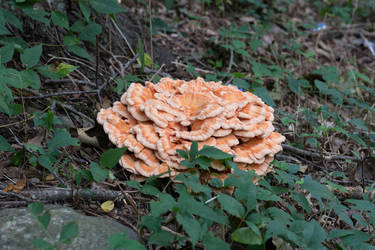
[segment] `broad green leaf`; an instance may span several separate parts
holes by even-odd
[[[0,11],[3,15],[6,21],[7,22],[12,25],[18,29],[23,32],[23,26],[21,21],[11,12],[5,9],[1,8]]]
[[[97,11],[100,13],[107,14],[112,14],[120,12],[124,12],[125,10],[120,6],[116,0],[89,0],[90,5]]]
[[[161,223],[163,222],[163,218],[161,217],[156,217],[147,215],[143,215],[141,221],[141,226],[145,226],[150,230],[156,232],[161,230]]]
[[[174,1],[175,0],[165,0],[164,3],[164,4],[168,11],[169,10],[170,10],[173,5]]]
[[[314,198],[319,199],[323,198],[327,199],[331,199],[335,197],[334,196],[332,193],[326,186],[319,183],[313,180],[312,180],[310,176],[306,176],[304,180],[304,182],[301,186],[301,188],[305,189],[311,193]]]
[[[63,77],[67,76],[68,74],[72,72],[78,68],[78,66],[74,66],[69,64],[64,63],[60,63],[56,68],[55,72]]]
[[[237,86],[239,88],[246,91],[249,90],[250,86],[250,84],[246,81],[240,78],[234,78],[233,80],[233,84]]]
[[[292,231],[299,235],[301,240],[303,241],[305,248],[312,249],[325,249],[327,248],[323,247],[322,243],[326,238],[326,233],[322,227],[320,226],[318,222],[312,219],[312,220],[308,222],[303,220],[294,221],[290,226],[290,231]]]
[[[12,147],[4,137],[0,135],[0,151],[11,152],[15,152],[15,151]],[[0,98],[1,100],[1,96]]]
[[[4,25],[0,25],[0,35],[10,35],[11,33]]]
[[[202,156],[200,156],[194,160],[194,164],[195,164],[199,165],[201,169],[205,170],[209,170],[210,165],[211,161],[209,158]]]
[[[70,243],[72,239],[73,239],[78,236],[79,232],[78,225],[76,222],[70,222],[63,227],[60,233],[59,241],[65,243]]]
[[[168,194],[162,193],[161,192],[158,196],[159,200],[150,203],[151,208],[151,212],[152,216],[157,217],[161,216],[163,214],[168,211],[172,211],[175,206],[176,206],[176,202],[172,196]]]
[[[147,249],[143,246],[137,241],[129,238],[127,234],[128,233],[114,233],[110,235],[108,239],[108,243],[112,250],[113,249],[128,249],[141,250],[145,250]]]
[[[334,211],[339,217],[341,219],[351,227],[353,227],[353,223],[351,219],[347,214],[347,212],[348,208],[342,205],[341,205],[339,201],[334,200],[329,204],[333,209]]]
[[[310,86],[309,83],[305,79],[299,80],[293,78],[289,78],[289,76],[287,79],[288,85],[291,91],[298,95],[303,95],[303,88],[306,88]]]
[[[41,215],[37,216],[37,219],[43,227],[45,229],[47,229],[51,218],[51,214],[50,214],[49,210],[47,210]]]
[[[198,153],[198,144],[195,140],[194,143],[193,141],[190,147],[189,155],[189,159],[191,160],[194,160],[196,157]]]
[[[213,233],[210,231],[209,231],[204,238],[202,243],[205,247],[206,250],[229,250],[231,249],[229,244],[225,242],[221,239],[217,237],[215,237]]]
[[[84,17],[86,22],[89,22],[90,18],[90,9],[86,0],[79,0],[79,6],[82,13]]]
[[[83,58],[87,59],[91,61],[93,61],[93,59],[89,53],[88,54],[87,50],[79,46],[75,45],[76,46],[71,46],[67,47],[68,51],[73,53]]]
[[[155,195],[155,196],[159,194],[160,192],[155,186],[148,184],[144,184],[146,185],[143,185],[141,189],[140,188],[141,193],[149,195]]]
[[[208,157],[209,158],[220,160],[228,159],[233,157],[233,155],[226,153],[212,146],[210,146],[204,145],[202,149],[198,152],[199,155]]]
[[[294,193],[294,191],[291,195],[291,196],[305,211],[309,214],[311,214],[312,211],[310,206],[304,194],[300,193]]]
[[[113,149],[110,149],[104,152],[101,156],[100,161],[102,165],[109,168],[113,168],[119,161],[122,156],[125,152],[127,148],[117,148]]]
[[[23,9],[24,13],[30,17],[35,20],[43,23],[47,26],[49,26],[49,22],[50,22],[48,18],[45,17],[50,13],[39,10],[37,10],[30,8],[26,8],[28,9]]]
[[[143,45],[141,40],[138,36],[137,49],[137,50],[139,57],[137,58],[137,62],[141,65],[141,69],[142,73],[144,71],[145,61],[145,54]]]
[[[32,239],[32,244],[35,246],[39,249],[53,249],[51,243],[48,242],[42,239],[38,238],[36,239]]]
[[[40,89],[41,83],[39,75],[34,71],[32,70],[24,70],[19,72],[19,80],[21,84],[21,88],[32,87],[32,88],[37,90]]]
[[[43,203],[37,202],[33,202],[28,205],[28,208],[31,214],[35,216],[36,216],[40,215],[43,211],[44,207]]]
[[[262,240],[261,236],[257,234],[251,229],[247,227],[241,227],[243,228],[239,228],[234,231],[231,236],[233,241],[239,242],[243,244],[252,245],[260,245],[262,244]]]
[[[56,151],[60,149],[62,147],[71,146],[78,146],[78,139],[74,138],[72,138],[70,134],[64,129],[55,129],[54,136],[52,140],[48,143],[48,147],[50,150],[51,151]]]
[[[218,195],[218,199],[219,203],[223,206],[224,210],[233,215],[239,218],[242,218],[240,217],[244,216],[245,210],[241,203],[232,197],[223,193],[222,193]]]
[[[24,65],[28,68],[30,68],[36,65],[39,61],[40,57],[42,53],[42,45],[38,45],[31,48],[25,49],[23,53],[21,55],[21,60]]]
[[[356,210],[375,211],[375,204],[372,202],[365,200],[363,200],[349,199],[345,201],[354,204],[354,206],[351,206],[351,209]]]
[[[172,244],[176,239],[176,235],[174,235],[166,231],[159,231],[157,232],[153,232],[150,236],[148,240],[148,244],[154,244],[158,246],[172,246]]]
[[[43,65],[41,66],[36,67],[36,70],[42,75],[47,78],[52,79],[59,79],[65,76],[56,72],[52,65]]]
[[[57,11],[52,11],[51,15],[53,23],[57,26],[67,29],[69,28],[69,22],[67,17],[64,13]]]
[[[189,159],[189,155],[187,151],[183,150],[181,150],[177,149],[176,151],[178,156],[185,159]]]
[[[108,174],[108,170],[102,168],[99,164],[95,162],[91,162],[90,165],[90,170],[93,177],[96,182],[101,182],[105,180],[107,178]]]
[[[201,233],[201,227],[199,223],[192,215],[186,214],[177,213],[176,218],[177,221],[183,228],[189,236],[192,242],[193,246],[194,246],[199,239],[199,237]]]
[[[47,155],[41,155],[38,159],[38,163],[45,168],[51,171],[53,170],[52,167],[52,163],[50,159]]]
[[[347,246],[353,247],[357,247],[366,241],[372,238],[372,236],[361,231],[353,229],[354,230],[344,230],[341,229],[337,230],[331,230],[328,236],[328,240],[330,240],[336,238],[340,238],[343,244]]]
[[[267,89],[261,86],[257,86],[252,88],[253,90],[253,94],[254,94],[261,98],[266,104],[272,106],[270,107],[275,107],[275,104],[269,93]]]
[[[91,23],[84,27],[79,36],[78,38],[81,40],[90,41],[94,43],[95,43],[96,39],[96,36],[100,34],[102,31],[102,26],[96,23]]]
[[[14,44],[10,43],[9,43],[0,48],[0,64],[4,64],[8,62],[13,58],[14,50]]]

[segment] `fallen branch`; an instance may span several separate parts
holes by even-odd
[[[282,146],[284,151],[288,151],[296,154],[313,158],[316,158],[321,159],[326,161],[349,160],[357,162],[358,162],[362,160],[358,157],[349,156],[333,155],[325,155],[320,153],[314,152],[309,151],[297,148],[286,144],[282,144]]]

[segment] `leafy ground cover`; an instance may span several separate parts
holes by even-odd
[[[48,232],[49,213],[40,203],[60,202],[67,199],[47,194],[42,197],[28,196],[36,189],[60,187],[75,191],[70,200],[73,206],[88,214],[108,215],[131,227],[139,233],[139,243],[129,240],[126,235],[116,234],[109,238],[109,245],[114,249],[131,244],[134,248],[155,247],[179,248],[238,249],[302,248],[307,249],[374,249],[375,207],[374,203],[375,163],[375,91],[374,87],[375,49],[371,41],[375,41],[375,3],[371,1],[306,1],[290,0],[264,1],[260,0],[224,1],[129,1],[120,5],[115,1],[88,0],[39,2],[19,0],[4,2],[0,9],[0,133],[0,207],[28,206],[38,222]],[[108,107],[132,82],[157,81],[165,75],[185,80],[201,76],[208,80],[216,80],[255,93],[275,109],[276,129],[288,138],[283,151],[274,162],[274,171],[254,185],[254,173],[238,170],[232,161],[216,152],[200,152],[193,148],[188,152],[180,152],[189,167],[196,165],[200,156],[223,160],[234,170],[233,175],[222,184],[217,178],[207,185],[201,184],[200,172],[193,171],[177,177],[178,184],[164,179],[150,178],[144,182],[129,179],[128,174],[116,164],[125,149],[113,149],[95,120],[99,107]],[[63,228],[60,241],[67,244],[80,230],[72,223]],[[58,247],[57,243],[39,240],[32,241],[40,248]],[[107,190],[119,192],[121,199],[116,199],[107,194]],[[224,185],[226,192],[216,192]]]

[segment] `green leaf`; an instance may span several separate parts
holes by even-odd
[[[259,86],[251,88],[253,89],[253,94],[254,94],[261,98],[266,104],[272,106],[270,107],[275,107],[275,104],[273,100],[269,94],[268,90],[266,88]]]
[[[243,244],[254,245],[260,245],[262,244],[262,240],[261,236],[255,233],[254,231],[247,227],[241,227],[243,228],[239,228],[233,232],[231,236],[233,241],[239,242]]]
[[[9,43],[0,48],[0,64],[4,64],[8,62],[13,58],[14,50],[14,44],[10,43]]]
[[[329,240],[336,238],[340,238],[343,244],[347,246],[353,247],[357,247],[364,243],[366,241],[374,237],[361,231],[357,230],[331,230],[329,234],[328,239]]]
[[[32,239],[32,244],[38,248],[39,249],[53,249],[51,243],[48,242],[42,239],[36,238],[38,239]]]
[[[52,22],[57,26],[67,29],[69,28],[69,22],[67,17],[64,13],[56,11],[52,11],[51,15],[52,19]]]
[[[299,235],[300,237],[303,241],[305,247],[309,249],[325,249],[321,243],[326,239],[326,233],[322,227],[320,226],[318,222],[312,219],[312,220],[308,222],[303,220],[294,221],[290,226],[290,231],[292,231]]]
[[[172,246],[172,244],[176,239],[176,235],[174,235],[166,231],[158,231],[160,232],[156,232],[152,233],[148,240],[148,244],[154,244],[158,246]]]
[[[351,206],[351,209],[354,210],[374,211],[375,211],[375,204],[369,201],[365,200],[364,200],[349,199],[345,201],[353,204],[356,206]]]
[[[311,214],[312,211],[310,206],[304,194],[300,193],[294,193],[294,191],[291,195],[291,196],[305,211],[309,214]]]
[[[64,63],[60,63],[56,68],[55,72],[61,76],[62,77],[64,77],[78,68],[78,66],[74,66],[69,64]]]
[[[198,153],[198,144],[195,140],[194,143],[193,141],[190,147],[189,155],[189,159],[191,160],[194,160],[196,157]]]
[[[73,53],[83,58],[85,58],[91,61],[93,61],[93,59],[87,51],[87,50],[79,46],[69,46],[71,47],[67,47],[68,51]]]
[[[146,184],[140,189],[141,193],[148,195],[155,195],[155,196],[159,194],[160,192],[155,186],[148,184]]]
[[[23,32],[23,26],[21,21],[11,12],[5,9],[2,9],[1,7],[0,11],[3,15],[6,21],[7,22],[12,25],[18,29]]]
[[[50,22],[48,18],[45,17],[50,13],[39,10],[37,10],[30,8],[26,8],[28,9],[23,9],[24,13],[33,19],[39,22],[41,22],[45,24],[47,26],[49,26],[49,22]]]
[[[143,246],[137,241],[129,238],[127,234],[128,233],[114,233],[110,235],[108,239],[108,243],[112,250],[113,249],[128,249],[141,250],[145,250],[147,249]]]
[[[47,155],[41,155],[38,159],[38,163],[45,168],[51,171],[53,170],[52,167],[52,163],[50,159]]]
[[[101,164],[106,167],[111,168],[113,168],[119,161],[122,156],[125,152],[127,148],[117,148],[113,149],[109,149],[109,150],[104,152],[101,157],[100,160]]]
[[[11,152],[15,152],[15,151],[4,137],[0,135],[0,151]],[[0,98],[1,100],[1,96]]]
[[[310,176],[306,176],[304,180],[304,182],[301,186],[301,188],[305,189],[311,193],[314,198],[319,199],[323,198],[328,199],[333,199],[334,197],[334,196],[330,190],[324,185],[312,180]]]
[[[293,78],[289,78],[289,76],[287,79],[288,85],[291,91],[298,95],[303,95],[303,88],[306,88],[310,86],[308,82],[308,81],[304,80],[306,79],[298,80]]]
[[[71,240],[78,236],[79,232],[78,228],[78,224],[75,222],[70,222],[63,227],[60,233],[59,241],[64,243],[68,244],[72,241]]]
[[[97,11],[100,13],[107,14],[112,14],[126,11],[118,4],[119,3],[115,0],[89,0],[90,5]]]
[[[19,80],[21,84],[21,88],[32,87],[32,88],[37,90],[40,89],[41,84],[39,75],[34,71],[32,70],[24,70],[19,72]]]
[[[206,250],[230,250],[230,245],[219,238],[214,236],[214,234],[210,231],[209,231],[204,238],[202,243],[205,247]]]
[[[209,158],[203,156],[199,156],[199,157],[195,159],[193,163],[194,163],[194,165],[198,164],[199,165],[201,169],[205,170],[209,170],[210,165],[211,161]]]
[[[105,180],[107,178],[108,174],[108,170],[102,168],[99,164],[95,162],[91,162],[90,165],[90,170],[93,177],[96,182],[101,182]]]
[[[178,149],[176,151],[178,156],[185,159],[189,159],[189,155],[187,151]]]
[[[39,62],[41,54],[42,54],[42,45],[38,45],[31,48],[25,49],[23,53],[21,55],[21,59],[22,63],[27,67],[25,68],[30,68],[34,66]]]
[[[172,196],[168,194],[162,193],[161,192],[158,196],[159,200],[157,201],[151,202],[150,207],[151,205],[151,212],[152,216],[157,217],[161,216],[163,214],[168,211],[172,211],[175,206],[176,206],[176,202]]]
[[[90,41],[94,43],[95,43],[96,39],[96,36],[100,34],[102,31],[102,26],[96,23],[91,23],[84,27],[79,36],[78,38],[81,40]]]
[[[56,72],[52,65],[41,65],[43,66],[39,66],[36,68],[39,73],[45,77],[51,79],[59,79],[63,77],[65,77],[64,76]],[[59,63],[62,64],[64,63]]]
[[[239,218],[241,218],[244,216],[245,210],[241,203],[232,197],[223,193],[222,193],[218,195],[218,200],[223,207],[225,211]]]
[[[234,78],[233,80],[233,84],[242,89],[247,91],[248,89],[249,91],[250,85],[247,81],[240,78]]]
[[[41,215],[37,216],[37,219],[41,225],[42,225],[44,229],[47,229],[51,218],[51,215],[48,209],[47,211],[46,211]]]
[[[70,134],[65,130],[67,129],[55,129],[54,136],[52,140],[48,143],[48,147],[51,152],[56,151],[63,147],[72,145],[73,146],[78,146],[78,139],[74,138],[72,138]]]
[[[220,160],[228,159],[233,157],[233,155],[226,153],[212,146],[210,146],[204,145],[202,149],[198,152],[199,155],[208,157],[213,159]]]
[[[192,242],[193,246],[194,248],[194,246],[199,239],[201,232],[201,227],[198,221],[194,219],[192,215],[186,214],[177,213],[176,217],[177,221],[183,228],[189,236]]]
[[[84,17],[86,22],[89,22],[90,18],[90,9],[86,0],[79,0],[79,6],[82,13]]]
[[[164,3],[165,6],[167,10],[170,10],[173,5],[174,1],[175,0],[165,0]]]
[[[40,215],[43,211],[44,207],[43,203],[37,202],[33,202],[28,205],[28,208],[32,215],[36,216]]]

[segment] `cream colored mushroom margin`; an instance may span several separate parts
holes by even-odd
[[[188,150],[193,141],[197,141],[199,149],[206,145],[215,146],[223,151],[234,155],[234,160],[241,169],[246,170],[252,169],[261,176],[269,172],[271,168],[269,164],[273,159],[274,155],[282,149],[281,144],[286,138],[275,131],[272,122],[274,118],[272,108],[262,102],[260,98],[249,92],[242,92],[234,86],[225,86],[218,82],[205,82],[201,77],[191,81],[175,80],[163,77],[157,85],[147,81],[145,85],[133,82],[121,98],[121,102],[116,102],[109,109],[101,109],[97,116],[97,121],[103,126],[111,141],[118,147],[127,147],[130,152],[125,153],[120,160],[120,165],[137,177],[147,177],[164,173],[170,169],[170,174],[161,175],[165,177],[174,176],[188,168],[180,164],[183,159],[176,154],[177,149]],[[231,172],[218,161],[212,161],[210,178],[214,176],[223,179]]]

